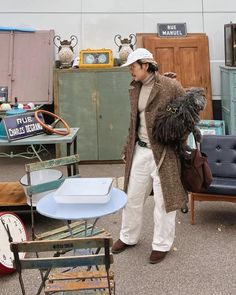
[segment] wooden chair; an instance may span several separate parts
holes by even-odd
[[[83,292],[87,291],[86,294],[115,294],[114,273],[110,271],[110,266],[113,262],[113,257],[110,251],[110,247],[112,246],[112,238],[104,236],[105,237],[94,237],[74,238],[63,240],[12,242],[10,248],[14,255],[14,259],[13,264],[19,275],[19,281],[21,286],[22,294],[26,295],[25,285],[23,278],[23,269],[40,269],[41,271],[47,269],[56,269],[56,273],[52,273],[48,276],[48,272],[42,277],[45,294],[53,294],[59,292],[72,292],[76,291]],[[66,252],[70,251],[71,255],[67,255],[58,257],[57,252],[62,250]],[[27,255],[33,252],[41,253],[39,258],[33,258]],[[52,252],[56,252],[53,257],[47,255],[49,251]],[[31,294],[41,294],[36,291],[32,293],[31,289]],[[94,289],[98,292],[100,289],[101,293],[94,293]],[[87,293],[88,290],[93,290],[93,293]],[[20,255],[22,252],[27,254],[24,256]],[[75,269],[78,267],[83,267],[83,270],[79,269]],[[62,267],[64,272],[58,272]],[[69,267],[71,268],[67,271],[64,269]],[[99,249],[94,253],[94,249]]]
[[[213,181],[208,189],[201,193],[190,193],[191,224],[195,224],[195,201],[222,201],[236,203],[236,166],[235,162],[236,154],[236,136],[228,135],[204,135],[200,146],[201,151],[208,155],[208,159],[209,165],[211,169],[213,177]]]

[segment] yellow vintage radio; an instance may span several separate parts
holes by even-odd
[[[80,55],[79,68],[106,68],[113,67],[113,59],[112,50],[102,48],[104,49],[90,49],[82,50],[80,51]]]

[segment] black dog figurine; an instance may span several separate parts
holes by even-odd
[[[177,98],[167,105],[166,109],[159,112],[155,120],[153,131],[153,135],[156,141],[161,143],[165,145],[170,145],[178,152],[180,156],[186,156],[186,151],[191,150],[187,145],[187,139],[188,135],[192,132],[197,142],[201,142],[201,135],[200,131],[195,125],[200,121],[199,112],[205,108],[206,103],[206,99],[202,88],[192,88],[186,92],[186,95]]]

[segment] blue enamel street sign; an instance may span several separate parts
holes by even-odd
[[[4,123],[8,139],[10,141],[16,140],[28,137],[35,135],[44,133],[43,128],[35,119],[33,111],[32,113],[26,113],[18,115],[7,116],[3,118],[3,123]],[[43,120],[42,114],[39,115],[40,120]]]

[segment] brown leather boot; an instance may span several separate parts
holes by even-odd
[[[151,264],[155,264],[161,262],[165,257],[168,252],[167,250],[167,252],[157,251],[153,250],[151,253],[149,260],[150,265]]]
[[[114,254],[118,254],[122,252],[128,248],[128,247],[132,247],[136,245],[130,245],[126,244],[119,239],[113,244],[111,251]]]

